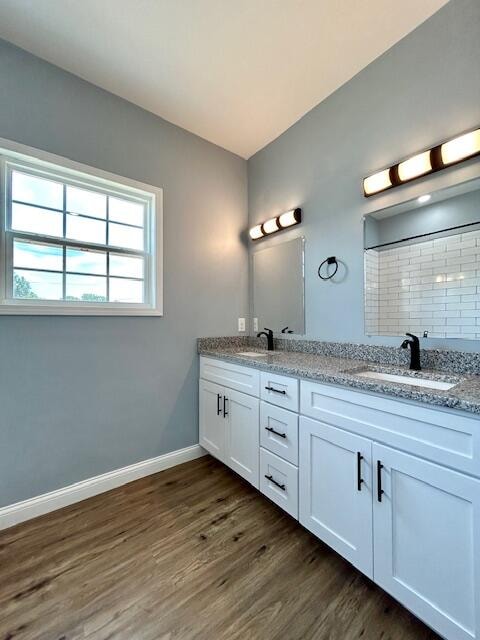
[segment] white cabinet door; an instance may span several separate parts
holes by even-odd
[[[199,388],[199,444],[214,456],[225,463],[226,425],[226,421],[223,416],[223,402],[225,389],[221,386],[205,380],[200,379]]]
[[[225,463],[255,487],[259,488],[259,399],[248,395],[228,389],[224,389],[226,398],[225,413],[227,439],[226,444],[226,454]]]
[[[376,484],[374,502],[374,539],[375,581],[394,597],[448,640],[480,639],[480,481],[470,477],[382,445],[373,444]]]
[[[299,520],[309,530],[339,553],[369,577],[373,577],[372,502],[371,441],[328,425],[300,416],[299,435]]]

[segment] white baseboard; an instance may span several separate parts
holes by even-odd
[[[130,482],[206,455],[206,451],[199,445],[194,445],[189,447],[149,459],[84,480],[54,491],[20,502],[0,508],[0,530],[8,528],[22,522],[64,507],[115,488]]]

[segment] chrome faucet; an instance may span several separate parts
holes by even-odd
[[[267,340],[267,350],[272,351],[274,350],[273,330],[266,328],[263,329],[265,330],[257,334],[257,337],[266,336]]]
[[[404,340],[401,345],[401,348],[405,349],[410,348],[410,370],[421,371],[420,356],[420,342],[418,337],[410,333],[405,334],[411,339]]]

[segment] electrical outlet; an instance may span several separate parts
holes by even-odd
[[[258,331],[258,319],[259,318],[255,317],[253,319],[253,329],[254,331]]]
[[[238,331],[241,332],[245,332],[246,328],[245,322],[245,318],[238,318]]]

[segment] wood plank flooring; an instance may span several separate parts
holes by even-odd
[[[314,640],[439,640],[437,636],[383,592],[236,475],[210,457],[206,457],[138,481],[0,533],[0,640]]]

